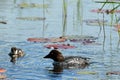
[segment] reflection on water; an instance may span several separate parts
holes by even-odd
[[[49,70],[52,71],[52,72],[57,74],[58,73],[62,73],[63,71],[63,67],[59,66],[54,66],[53,65],[53,69]]]
[[[119,47],[117,49],[117,47],[119,40],[118,33],[114,29],[114,27],[105,26],[106,36],[104,47],[105,51],[103,51],[103,50],[103,36],[102,31],[97,40],[98,43],[102,44],[102,45],[84,45],[78,42],[76,43],[68,41],[64,43],[69,43],[78,47],[75,49],[61,49],[64,55],[82,56],[89,57],[91,58],[91,62],[96,62],[87,67],[84,69],[62,69],[61,67],[57,67],[57,68],[52,65],[53,61],[51,60],[47,60],[43,59],[43,55],[44,57],[50,50],[43,47],[45,45],[50,43],[37,43],[27,42],[27,39],[31,37],[42,37],[43,31],[43,20],[32,20],[26,19],[28,20],[17,19],[17,17],[31,18],[32,16],[32,19],[38,17],[43,18],[43,8],[19,8],[17,5],[23,2],[30,3],[36,3],[43,4],[42,0],[35,0],[37,1],[31,0],[1,0],[0,3],[0,21],[5,21],[8,23],[6,24],[0,24],[0,67],[4,68],[8,71],[4,74],[6,74],[8,80],[43,80],[119,80],[120,76],[118,75],[106,75],[107,72],[116,71],[120,71]],[[57,0],[44,0],[45,4],[49,4],[49,7],[44,9],[45,11],[45,22],[44,33],[45,31],[44,37],[58,37],[62,35],[62,2]],[[67,26],[66,35],[80,34],[79,25],[76,24],[76,8],[75,6],[76,4],[74,0],[70,0],[69,2],[68,0],[67,21]],[[92,9],[99,8],[100,3],[97,5],[90,0],[84,0],[83,3],[83,19],[89,19],[98,18],[96,17],[103,18],[100,14],[88,12]],[[24,51],[26,55],[24,57],[17,60],[16,64],[12,64],[10,61],[10,56],[9,58],[8,54],[13,46],[20,48]],[[93,36],[98,37],[99,32],[100,28],[97,26],[90,26],[83,23],[83,29],[82,34],[90,36]],[[105,17],[108,21],[110,16],[106,15],[105,16]]]

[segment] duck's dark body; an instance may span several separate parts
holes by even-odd
[[[69,56],[63,57],[63,56],[58,50],[54,49],[55,50],[52,50],[49,54],[44,57],[45,58],[50,58],[54,60],[54,61],[53,65],[56,66],[60,66],[64,68],[84,68],[89,65],[89,59],[91,58],[86,58],[78,56]]]

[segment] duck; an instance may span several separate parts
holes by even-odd
[[[90,58],[87,58],[79,56],[63,56],[61,52],[56,49],[54,49],[50,51],[48,55],[44,56],[44,58],[48,58],[53,60],[54,61],[53,64],[54,67],[59,66],[57,67],[68,68],[66,69],[71,68],[84,68],[89,65],[89,62]]]
[[[15,63],[17,59],[24,56],[25,54],[23,50],[19,48],[13,47],[12,46],[10,53],[7,55],[9,55],[11,59],[10,62],[11,62]]]

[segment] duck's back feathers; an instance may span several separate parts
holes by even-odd
[[[89,59],[91,58],[86,58],[79,56],[66,56],[65,58],[65,62],[75,64],[73,63],[78,64],[84,64],[89,63]]]
[[[56,66],[62,66],[64,68],[84,68],[89,65],[89,59],[91,58],[85,58],[77,56],[66,56],[64,61],[62,62],[58,62],[54,61],[53,65]]]

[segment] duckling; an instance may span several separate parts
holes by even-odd
[[[17,59],[24,56],[25,55],[23,51],[21,51],[23,50],[15,47],[12,47],[11,50],[12,51],[8,54],[11,58],[10,62],[11,62],[15,63]]]

